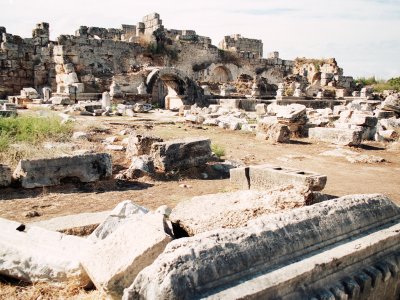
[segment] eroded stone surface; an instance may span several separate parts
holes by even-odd
[[[139,273],[134,282],[124,293],[124,299],[163,299],[212,297],[220,293],[234,297],[235,293],[255,297],[258,293],[277,292],[273,288],[283,281],[287,289],[296,289],[286,278],[290,278],[293,273],[286,273],[285,268],[295,261],[301,262],[309,257],[314,258],[320,253],[328,261],[333,264],[336,256],[351,264],[346,256],[342,257],[340,247],[348,242],[349,237],[355,238],[359,233],[367,233],[384,225],[391,226],[399,222],[400,208],[383,195],[352,195],[293,210],[289,212],[265,216],[249,222],[248,226],[237,229],[222,229],[203,233],[193,237],[176,240],[170,243],[154,263]],[[388,249],[400,241],[400,235],[394,231],[386,231],[385,236],[387,242],[378,242],[375,248],[370,248],[375,254],[384,249]],[[251,281],[275,271],[280,272],[278,276],[254,285]],[[368,236],[367,241],[361,241],[358,247],[364,249],[363,256],[368,252],[368,248],[376,237]],[[308,264],[304,265],[315,269],[314,276],[318,277],[318,272],[323,273],[325,264]],[[350,253],[357,252],[357,242],[350,241],[351,245],[344,248]],[[339,247],[333,256],[327,256],[322,252],[333,248]],[[302,273],[304,269],[294,268],[296,272]],[[311,277],[300,277],[304,279]]]
[[[98,242],[91,250],[87,252],[82,260],[82,265],[97,288],[104,291],[111,296],[115,298],[121,298],[124,289],[130,285],[141,270],[152,263],[164,249],[167,244],[171,241],[171,237],[165,233],[165,223],[163,215],[149,213],[133,219],[125,223],[117,229],[105,239]]]
[[[303,187],[285,186],[267,191],[257,191],[251,190],[217,194],[198,196],[186,201],[180,202],[173,210],[169,220],[177,224],[191,236],[204,232],[220,228],[238,228],[246,225],[248,221],[256,218],[282,210],[291,209],[312,204],[313,195]]]
[[[20,223],[14,222],[0,218],[0,274],[6,275],[15,278],[28,282],[39,282],[66,283],[70,281],[74,281],[79,285],[87,285],[90,281],[80,262],[81,256],[93,245],[88,241],[82,238],[70,236],[33,226],[26,225],[23,231]]]
[[[60,184],[63,179],[73,178],[77,178],[82,182],[94,182],[111,176],[112,168],[111,155],[104,153],[98,154],[88,154],[55,158],[30,160],[21,160],[14,172],[13,177],[21,182],[21,185],[25,188],[30,188],[56,185]]]
[[[211,140],[204,138],[189,138],[187,139],[175,140],[159,143],[154,143],[151,150],[154,161],[154,167],[158,169],[166,172],[174,170],[184,169],[204,165],[211,157],[212,152],[211,149]]]

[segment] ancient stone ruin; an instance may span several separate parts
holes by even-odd
[[[244,138],[241,147],[248,141],[246,134],[262,145],[285,147],[289,145],[303,146],[324,143],[336,149],[321,154],[343,156],[351,163],[380,163],[384,158],[357,155],[368,142],[398,143],[400,135],[400,93],[391,92],[386,95],[374,93],[370,88],[358,86],[351,76],[346,76],[334,58],[322,59],[303,58],[281,59],[278,51],[271,51],[264,57],[263,41],[236,34],[225,36],[218,46],[214,46],[209,37],[198,35],[195,30],[166,29],[158,13],[151,13],[135,25],[122,24],[120,29],[82,26],[72,35],[62,35],[52,41],[48,23],[37,23],[30,38],[21,38],[0,27],[0,100],[0,117],[9,119],[41,109],[59,116],[62,124],[78,124],[71,133],[72,150],[53,157],[21,159],[15,169],[0,163],[0,192],[19,190],[27,193],[72,184],[77,194],[90,183],[97,188],[94,197],[110,185],[116,191],[122,190],[149,189],[174,183],[185,191],[188,186],[180,181],[188,175],[200,180],[229,179],[230,188],[214,195],[204,190],[170,206],[162,205],[156,210],[141,204],[142,199],[118,199],[119,204],[112,210],[61,216],[37,222],[25,223],[0,218],[0,275],[32,284],[40,283],[98,290],[104,298],[119,299],[398,299],[400,295],[400,207],[384,194],[358,194],[339,197],[325,192],[330,177],[303,164],[292,167],[265,162],[254,164],[245,159],[238,163],[216,148],[207,131],[211,128]],[[170,132],[161,137],[150,131],[155,126],[166,126],[171,123],[187,132],[178,138]],[[95,126],[89,133],[79,127],[89,121],[103,120],[107,127]],[[117,135],[108,136],[111,131],[122,124],[125,128]]]

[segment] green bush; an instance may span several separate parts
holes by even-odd
[[[217,144],[212,144],[211,147],[213,153],[219,158],[220,158],[225,155],[225,149],[221,146]]]
[[[19,116],[21,117],[4,118],[0,118],[0,151],[4,151],[8,149],[10,144],[20,142],[24,142],[36,145],[47,140],[52,141],[64,141],[68,140],[72,132],[72,126],[69,124],[62,124],[58,118],[54,117],[45,117]]]

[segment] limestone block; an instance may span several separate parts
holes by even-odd
[[[107,178],[112,175],[112,170],[111,155],[104,153],[99,153],[97,154],[89,154],[73,156],[68,156],[56,158],[29,160],[21,160],[14,172],[13,177],[17,180],[19,180],[24,188],[31,188],[56,185],[60,184],[63,179],[70,178],[77,178],[82,182],[92,182]]]
[[[20,93],[22,98],[27,99],[35,99],[39,98],[39,95],[37,91],[33,88],[23,88]]]
[[[4,51],[18,51],[18,46],[17,44],[13,44],[8,42],[2,42],[1,45],[1,49]]]
[[[276,116],[280,122],[291,123],[301,124],[305,124],[307,121],[306,106],[299,104],[291,104],[287,106],[279,106],[278,109]]]
[[[27,226],[21,231],[16,229],[22,224],[16,222],[3,219],[0,218],[0,274],[12,277],[27,282],[43,282],[48,281],[52,283],[66,283],[70,280],[76,280],[78,284],[85,285],[90,281],[86,273],[80,263],[80,257],[91,247],[92,243],[80,237],[70,236],[33,226]]]
[[[325,187],[327,180],[327,176],[307,171],[304,171],[296,169],[269,165],[258,165],[248,167],[232,169],[230,171],[230,179],[231,183],[241,189],[249,189],[266,190],[284,185],[292,185],[305,187],[306,190],[315,191],[321,191]]]
[[[175,240],[168,245],[165,250],[151,265],[140,272],[131,286],[125,290],[123,299],[194,299],[207,297],[217,299],[251,299],[255,298],[270,299],[278,297],[282,299],[303,299],[308,294],[289,297],[284,296],[296,292],[300,292],[305,288],[324,286],[346,276],[352,271],[358,271],[366,267],[381,255],[387,255],[388,251],[396,252],[400,247],[399,220],[400,208],[383,195],[352,195],[292,210],[287,212],[264,216],[249,222],[246,227],[209,231],[192,237]],[[387,267],[386,277],[390,278],[391,273]]]
[[[0,164],[0,188],[9,186],[11,184],[12,174],[11,168],[6,165],[2,164]]]
[[[363,114],[354,114],[351,116],[350,123],[352,124],[360,126],[374,127],[377,125],[378,119],[375,117]]]
[[[44,87],[42,90],[43,96],[43,100],[46,102],[50,100],[52,90],[50,90],[52,89],[48,87]]]
[[[163,142],[163,139],[162,139],[158,137],[147,135],[131,134],[129,137],[127,149],[127,156],[131,156],[150,155],[152,145],[157,142]]]
[[[49,99],[50,102],[55,105],[68,105],[76,103],[69,97],[65,96],[54,96]]]
[[[391,118],[396,116],[394,111],[390,111],[380,110],[378,109],[374,111],[374,116],[378,118],[379,119],[386,119]]]
[[[256,104],[255,108],[256,110],[256,114],[259,115],[265,115],[267,112],[267,105],[262,103],[258,103],[260,104]]]
[[[111,107],[111,99],[110,95],[107,91],[102,94],[102,108],[105,109],[108,107]]]
[[[85,256],[82,260],[82,264],[90,278],[98,289],[104,291],[114,298],[118,299],[122,296],[124,288],[130,285],[141,270],[152,263],[164,249],[167,244],[171,241],[171,237],[165,233],[164,228],[165,224],[164,215],[148,213],[125,223],[105,239],[97,242],[93,248],[87,252]]]
[[[79,81],[76,73],[75,72],[71,72],[73,73],[66,74],[65,73],[63,77],[62,77],[63,82],[67,85],[72,85],[74,83],[79,83]]]
[[[120,203],[111,211],[107,217],[93,232],[88,238],[95,242],[102,240],[106,238],[130,220],[135,218],[135,216],[140,216],[149,212],[147,209],[133,203],[129,199]]]
[[[166,172],[174,170],[179,170],[190,169],[188,168],[204,165],[211,157],[212,152],[211,149],[211,140],[204,138],[186,138],[188,139],[175,140],[171,141],[154,143],[151,149],[151,154],[154,160],[154,164],[155,168]]]
[[[82,83],[72,83],[71,85],[74,89],[75,90],[71,93],[75,93],[73,94],[77,93],[80,94],[78,93],[83,93],[84,91],[84,84]]]
[[[245,190],[234,192],[200,196],[179,203],[173,210],[169,218],[171,222],[178,225],[190,236],[217,229],[228,228],[236,228],[244,226],[251,220],[269,214],[274,213],[279,211],[312,204],[309,200],[310,193],[301,188],[288,185],[283,187],[265,191]]]
[[[122,173],[123,177],[127,179],[136,179],[144,176],[153,174],[154,172],[154,164],[152,158],[148,155],[143,155],[139,156],[133,156],[131,164],[127,170]]]
[[[362,131],[355,129],[346,129],[330,128],[317,127],[309,129],[309,138],[311,139],[320,140],[326,142],[340,145],[353,146],[357,146],[361,144],[362,136]]]
[[[290,142],[290,137],[291,133],[289,128],[287,125],[276,123],[270,124],[272,123],[260,123],[257,127],[257,136],[256,134],[257,139],[263,140],[267,140],[271,142],[283,143],[287,143]]]

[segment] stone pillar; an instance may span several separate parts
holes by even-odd
[[[50,100],[51,96],[51,89],[49,87],[45,87],[42,89],[43,97],[44,102],[46,102]]]
[[[256,97],[260,96],[260,91],[258,86],[256,82],[254,82],[252,86],[252,90],[251,95],[252,97]]]
[[[140,95],[148,94],[147,93],[147,92],[145,84],[142,82],[137,88],[139,96]]]
[[[295,90],[293,94],[294,97],[302,97],[302,93],[301,88],[300,90],[301,85],[300,83],[296,83],[295,86]]]
[[[110,95],[107,91],[103,93],[102,96],[101,104],[103,109],[109,109],[111,106],[111,99]]]
[[[279,83],[278,86],[277,94],[277,98],[279,97],[281,100],[282,96],[284,96],[284,85],[283,83]]]

